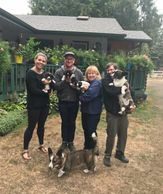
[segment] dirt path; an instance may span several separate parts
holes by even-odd
[[[111,168],[104,167],[102,163],[106,135],[105,130],[105,114],[102,115],[98,131],[100,148],[100,156],[97,165],[97,172],[94,174],[85,175],[81,170],[74,170],[67,175],[59,179],[56,175],[56,172],[52,172],[48,171],[48,157],[37,150],[37,137],[35,133],[30,146],[30,151],[33,159],[29,162],[25,162],[21,157],[23,133],[23,128],[16,132],[0,138],[0,194],[35,194],[39,193],[48,194],[163,194],[163,139],[162,135],[163,123],[163,80],[148,80],[148,100],[150,104],[150,109],[141,117],[144,119],[138,119],[136,114],[129,116],[130,123],[126,155],[130,158],[130,163],[126,165],[113,158]],[[54,150],[60,145],[60,119],[56,116],[48,120],[46,124],[46,129],[45,140],[46,144],[51,146]],[[80,122],[80,117],[79,115],[77,126],[78,129],[76,135],[75,143],[78,149],[83,147],[83,135]],[[153,119],[149,116],[153,114]]]

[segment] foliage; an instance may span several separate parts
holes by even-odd
[[[113,62],[117,63],[119,68],[123,70],[125,69],[127,64],[127,60],[126,56],[122,53],[119,54],[109,55],[108,58],[109,63],[110,61]]]
[[[135,55],[131,57],[128,57],[128,64],[132,64],[132,69],[133,69],[146,68],[144,69],[148,72],[150,72],[154,69],[154,65],[151,59],[146,55]]]
[[[146,70],[147,72],[151,72],[154,68],[154,65],[152,61],[148,56],[144,54],[143,56],[143,54],[139,55],[127,56],[122,53],[121,54],[109,55],[108,57],[108,61],[114,62],[117,63],[119,68],[123,70],[129,67],[128,66],[129,64],[131,68],[132,67],[133,70],[136,70],[142,68]]]
[[[58,98],[56,94],[56,92],[55,92],[51,94],[50,97],[50,109],[49,113],[51,114],[52,113],[56,113],[58,110]]]
[[[9,100],[4,101],[0,101],[0,108],[8,112],[17,110],[20,111],[24,109],[25,109],[26,105],[26,93],[21,93],[17,96],[19,97],[13,101]]]
[[[38,15],[50,15],[69,16],[73,16],[86,15],[92,17],[112,17],[116,18],[121,25],[125,28],[130,29],[141,29],[147,31],[151,36],[152,29],[158,29],[160,26],[160,18],[157,13],[157,9],[155,8],[153,0],[116,0],[117,1],[109,0],[99,0],[101,1],[93,0],[89,1],[77,0],[50,0],[52,1],[44,0],[30,0],[29,2],[33,14]]]
[[[2,41],[0,41],[0,78],[3,72],[4,73],[11,68],[11,56],[9,50],[9,46],[8,42]]]
[[[84,50],[80,49],[78,50],[74,48],[68,46],[68,45],[64,45],[61,47],[57,46],[52,49],[45,48],[44,52],[46,53],[49,58],[49,62],[53,64],[57,64],[60,65],[63,63],[64,59],[64,53],[69,50],[70,51],[74,52],[76,56],[76,65],[82,69],[80,70],[84,70],[83,71],[90,65],[95,65],[98,67],[99,71],[103,71],[105,64],[106,66],[107,61],[107,57],[104,55],[93,50]]]
[[[35,38],[31,37],[26,43],[24,46],[24,60],[27,62],[32,60],[32,62],[37,52],[38,48],[38,47],[40,44],[40,42],[35,40]]]
[[[0,109],[0,117],[3,115],[7,115],[8,113],[8,112],[1,108]]]
[[[6,135],[8,133],[14,130],[18,125],[18,124],[22,123],[25,118],[25,113],[24,115],[22,111],[11,111],[6,114],[7,115],[0,116],[0,136]]]
[[[17,44],[19,45],[15,48],[16,47],[12,48],[14,50],[14,54],[17,55],[24,56],[25,52],[24,49],[24,45],[20,44]]]
[[[101,1],[93,0],[89,1],[77,0],[50,0],[52,1],[44,0],[30,0],[29,2],[33,14],[38,15],[48,15],[69,16],[73,16],[86,15],[92,17],[105,17],[116,18],[117,20],[124,29],[131,30],[142,30],[148,34],[152,39],[153,41],[150,46],[154,45],[152,49],[153,49],[153,53],[158,53],[161,48],[161,44],[157,44],[159,43],[158,39],[161,27],[163,21],[156,8],[153,0],[115,0],[116,1],[110,0],[99,0]]]
[[[163,29],[161,29],[160,32],[159,37],[158,35],[157,40],[154,44],[151,49],[151,56],[152,58],[155,62],[158,69],[163,66]]]

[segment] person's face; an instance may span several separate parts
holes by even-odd
[[[97,77],[97,73],[96,73],[92,71],[91,73],[91,71],[87,73],[87,77],[88,81],[92,81],[96,79]]]
[[[45,57],[40,55],[35,59],[34,63],[35,61],[35,65],[37,69],[41,70],[47,63],[47,61]]]
[[[111,66],[107,68],[107,73],[110,75],[112,75],[115,71],[114,65],[111,65]]]
[[[73,66],[75,62],[75,58],[73,56],[69,55],[65,57],[64,64],[67,68],[69,68],[73,67]]]

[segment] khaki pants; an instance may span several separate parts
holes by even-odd
[[[126,145],[127,139],[128,121],[128,116],[126,115],[120,116],[116,116],[108,112],[106,112],[106,116],[107,128],[106,130],[107,134],[106,144],[105,155],[111,156],[115,141],[116,134],[117,136],[117,143],[116,150],[121,152],[124,153]]]

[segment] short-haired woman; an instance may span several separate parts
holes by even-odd
[[[95,143],[91,136],[94,131],[97,135],[96,129],[97,131],[97,126],[100,120],[100,117],[102,109],[102,93],[101,76],[97,67],[93,65],[90,66],[89,65],[85,72],[86,82],[87,80],[90,84],[90,85],[85,91],[83,94],[81,94],[79,98],[81,103],[81,109],[82,127],[83,127],[85,140],[84,145],[84,149],[90,149],[94,148],[95,144]]]

